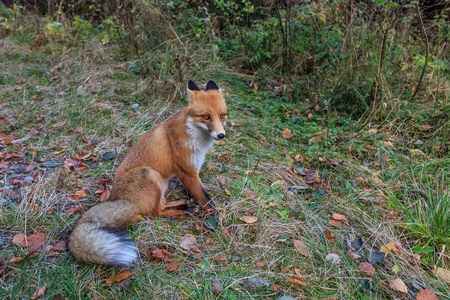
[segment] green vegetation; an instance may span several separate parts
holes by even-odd
[[[284,295],[300,298],[331,299],[413,299],[422,288],[430,288],[441,299],[449,299],[450,241],[450,154],[449,43],[450,31],[448,7],[418,7],[417,1],[259,1],[255,0],[163,1],[36,1],[35,8],[19,1],[12,7],[0,6],[0,244],[0,299],[29,299],[40,287],[45,286],[44,300],[60,295],[67,299],[275,299]],[[200,175],[207,190],[214,196],[219,212],[216,230],[209,229],[211,221],[198,215],[174,220],[146,216],[127,231],[139,246],[140,260],[130,270],[133,276],[120,282],[108,284],[107,279],[123,269],[77,263],[67,250],[52,250],[57,242],[67,241],[68,234],[81,213],[107,195],[116,168],[134,142],[153,125],[164,121],[186,103],[185,88],[188,78],[203,84],[213,78],[224,90],[229,107],[227,138],[209,153]],[[172,254],[172,262],[182,263],[179,270],[167,272],[168,264],[151,258],[155,249],[164,249]],[[17,242],[17,234],[44,233],[46,239],[35,249]],[[195,235],[198,252],[181,249],[179,240],[187,234]],[[395,245],[377,264],[370,254],[395,241]],[[168,199],[186,196],[183,187],[175,180]],[[389,285],[394,278],[400,278],[410,291],[408,296]],[[376,267],[374,275],[362,271],[359,262],[369,262]],[[224,291],[215,294],[212,279],[217,279]],[[306,287],[288,280],[293,276],[306,282]],[[257,217],[256,223],[245,223],[243,216]],[[339,254],[338,263],[330,262],[328,254]],[[306,250],[297,248],[295,241],[305,242]]]

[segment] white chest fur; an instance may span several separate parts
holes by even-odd
[[[198,172],[203,164],[207,151],[213,146],[214,140],[205,130],[207,129],[199,127],[204,124],[197,125],[192,118],[188,118],[187,126],[188,128],[188,133],[191,139],[189,143],[189,147],[190,147],[192,151],[191,158],[191,162]]]

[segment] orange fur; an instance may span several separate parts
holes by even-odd
[[[94,206],[83,215],[75,226],[69,241],[69,248],[76,258],[80,261],[112,265],[129,265],[136,257],[134,245],[126,238],[121,239],[114,235],[116,245],[112,245],[107,239],[111,238],[112,231],[107,228],[124,229],[127,225],[136,222],[138,214],[151,214],[157,216],[179,216],[191,212],[190,208],[186,206],[189,202],[185,199],[166,203],[164,196],[168,186],[169,179],[174,176],[178,176],[192,197],[198,201],[205,209],[214,209],[214,205],[203,187],[199,177],[199,171],[205,155],[215,139],[223,138],[225,134],[224,126],[226,119],[227,107],[222,94],[215,83],[210,80],[205,91],[200,91],[193,81],[188,86],[194,88],[188,89],[189,105],[177,113],[164,123],[154,127],[140,138],[131,149],[116,171],[113,184],[111,201]],[[119,252],[121,247],[127,250],[123,253]],[[106,244],[102,249],[102,244]]]

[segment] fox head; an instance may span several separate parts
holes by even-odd
[[[217,140],[225,138],[225,126],[227,118],[227,106],[225,100],[221,91],[215,82],[211,80],[208,82],[205,91],[200,90],[198,86],[191,80],[188,81],[188,90],[187,88],[189,101],[188,110],[188,123],[203,131],[205,133]]]

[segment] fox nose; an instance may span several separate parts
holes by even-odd
[[[225,134],[223,133],[221,133],[216,136],[220,139],[223,139],[225,136]]]

